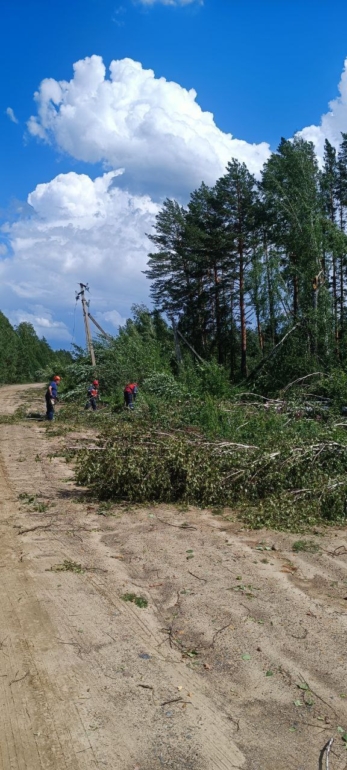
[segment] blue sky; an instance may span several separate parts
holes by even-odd
[[[345,79],[337,109],[329,113],[328,102],[336,98],[347,51],[347,4],[336,0],[204,0],[177,0],[172,6],[161,0],[59,0],[1,0],[0,162],[1,166],[0,205],[4,230],[0,236],[0,307],[16,322],[27,318],[55,344],[69,344],[73,322],[73,293],[78,280],[90,280],[94,312],[111,332],[129,314],[132,301],[148,301],[148,287],[142,275],[147,251],[146,237],[161,198],[172,194],[184,201],[190,189],[204,178],[211,184],[220,174],[231,151],[257,172],[268,155],[268,144],[274,150],[281,139],[307,127],[304,135],[315,140],[318,150],[325,135],[337,143],[340,129],[347,131],[347,85]],[[54,113],[46,113],[60,81],[73,79],[73,63],[95,56],[102,57],[107,72],[103,77],[101,60],[92,59],[77,82],[65,93]],[[125,59],[142,64],[140,71],[132,64],[118,68],[113,78],[118,85],[111,95],[108,68],[112,60]],[[53,78],[47,99],[43,89],[36,105],[33,97],[44,78]],[[149,112],[145,122],[138,116],[145,101]],[[158,77],[177,84],[177,88],[158,82]],[[183,89],[197,91],[196,102]],[[228,133],[244,144],[231,144]],[[117,168],[125,168],[121,176],[112,174]],[[77,325],[77,339],[81,340],[82,327]],[[74,112],[67,120],[66,105]],[[155,78],[143,74],[153,69]],[[126,103],[119,107],[124,90]],[[97,80],[98,96],[92,91]],[[29,130],[25,124],[34,116]],[[25,206],[29,194],[31,209]]]

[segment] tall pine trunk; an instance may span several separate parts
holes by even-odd
[[[268,245],[265,237],[264,240],[264,248],[265,258],[266,272],[266,276],[268,295],[269,316],[272,347],[274,347],[276,343],[276,321],[274,307],[274,294],[269,260],[268,249]]]
[[[241,345],[241,375],[246,378],[247,376],[247,334],[246,323],[245,300],[244,259],[243,244],[242,238],[239,238],[238,244],[239,266],[239,295],[240,317]]]
[[[339,359],[339,337],[338,314],[338,308],[337,285],[337,272],[336,257],[334,252],[332,258],[332,278],[333,300],[333,306],[334,328],[335,354],[337,359]]]
[[[238,340],[237,342],[235,331],[236,326],[235,319],[235,294],[234,279],[231,283],[230,306],[230,376],[232,381],[235,377],[237,366]]]
[[[219,364],[223,364],[224,360],[222,340],[222,326],[220,306],[219,283],[218,270],[215,262],[213,266],[214,286],[214,297],[215,301],[214,303],[215,307],[216,337],[217,342],[218,362]]]

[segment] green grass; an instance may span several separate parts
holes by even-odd
[[[64,560],[62,564],[58,564],[52,567],[50,571],[59,572],[71,572],[81,574],[84,572],[82,565],[70,560]]]
[[[40,501],[36,495],[32,495],[28,493],[24,492],[24,493],[19,494],[18,498],[21,503],[27,505],[31,506],[34,511],[41,513],[43,513],[47,511],[51,504],[52,503],[47,503]]]
[[[318,544],[311,540],[307,540],[303,539],[305,540],[301,540],[295,541],[292,545],[292,550],[297,553],[300,552],[318,553],[321,550]]]
[[[125,594],[121,596],[121,599],[126,602],[130,602],[135,604],[137,607],[142,608],[147,608],[148,604],[148,603],[147,599],[141,596],[137,596],[136,594],[132,593],[125,593]]]

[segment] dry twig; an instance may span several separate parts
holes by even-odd
[[[339,556],[347,554],[347,550],[345,546],[341,545],[342,546],[338,546],[334,551],[327,551],[325,552],[332,556]]]
[[[177,703],[188,704],[192,705],[193,704],[189,701],[184,701],[181,697],[179,698],[174,699],[161,703],[161,706],[165,706],[171,704]]]
[[[212,643],[208,646],[213,648],[215,639],[218,635],[231,626],[230,622],[215,632],[214,637],[213,635]]]
[[[324,753],[326,756],[326,770],[329,770],[329,759],[331,748],[334,740],[333,736],[324,746],[320,753],[319,760],[319,770],[323,770],[323,761]]]
[[[326,706],[331,709],[336,717],[338,716],[337,713],[333,707],[329,704],[320,696],[312,688],[306,681],[302,674],[300,674],[300,676],[303,682],[308,688],[310,692],[314,695]]]
[[[13,683],[15,683],[19,682],[25,679],[29,674],[29,672],[26,672],[22,677],[13,679],[9,684],[10,687]]]
[[[289,389],[295,385],[309,378],[316,376],[323,376],[323,372],[315,372],[310,374],[303,377],[299,378],[292,382],[287,385],[282,391],[282,393],[284,393]]]
[[[184,529],[188,529],[197,530],[197,527],[189,525],[184,524],[184,523],[180,525],[172,524],[171,523],[161,519],[162,518],[156,517],[158,521],[169,526],[176,528]]]
[[[45,525],[37,525],[33,527],[25,529],[19,529],[18,533],[16,534],[21,535],[22,535],[26,533],[35,531],[39,529],[44,530],[46,530],[50,528],[54,522],[52,521]],[[17,525],[15,525],[15,528],[17,528]]]
[[[196,575],[190,571],[188,569],[188,574],[189,574],[200,581],[207,582],[207,579],[203,578],[200,577]]]
[[[169,700],[162,703],[161,702],[161,706],[163,706],[175,703],[181,702],[184,700],[180,697],[178,698]]]

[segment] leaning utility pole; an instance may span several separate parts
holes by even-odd
[[[89,353],[91,358],[92,366],[95,367],[96,365],[95,355],[93,345],[89,324],[88,311],[89,302],[85,299],[85,291],[89,291],[88,284],[80,283],[80,291],[77,293],[76,291],[76,301],[80,298],[81,300],[84,320],[86,337],[87,347]]]
[[[111,335],[104,331],[104,330],[101,326],[92,315],[89,311],[88,314],[89,319],[94,323],[94,324],[98,329],[102,336],[110,341],[112,341],[114,339]]]

